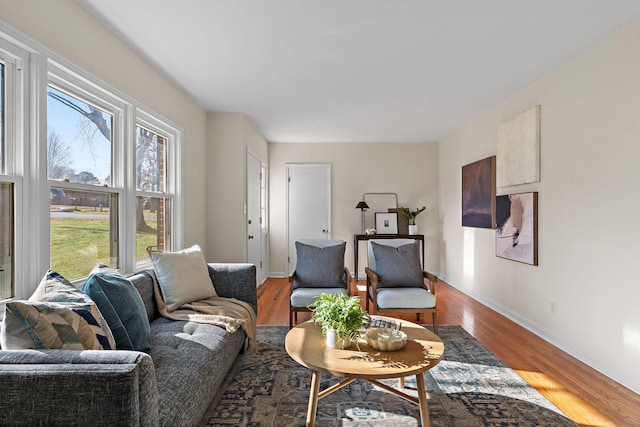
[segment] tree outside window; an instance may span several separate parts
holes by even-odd
[[[57,183],[50,188],[50,248],[51,268],[71,280],[86,276],[98,262],[117,268],[119,263],[118,256],[118,194],[111,189],[113,143],[112,139],[113,115],[81,99],[50,85],[48,91],[47,178]]]
[[[136,131],[136,188],[138,194],[136,198],[136,260],[141,261],[148,257],[147,249],[163,251],[169,249],[168,240],[169,227],[167,221],[169,209],[169,200],[166,194],[166,169],[167,138],[162,136],[158,133],[141,126],[137,126]]]

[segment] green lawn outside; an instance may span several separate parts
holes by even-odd
[[[106,215],[104,219],[79,217],[51,218],[51,269],[61,274],[70,281],[87,276],[97,263],[103,263],[112,267],[116,267],[117,260],[112,260],[109,251],[109,219]],[[143,260],[147,258],[146,247],[156,245],[157,239],[156,234],[136,233],[136,260]],[[146,223],[156,229],[157,221],[146,219]]]

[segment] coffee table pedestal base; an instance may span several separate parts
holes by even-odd
[[[423,374],[415,374],[418,398],[391,387],[374,379],[360,378],[419,406],[422,427],[430,427],[428,407],[428,402]],[[306,427],[314,427],[318,400],[340,389],[358,379],[359,378],[348,378],[322,391],[320,389],[321,373],[312,369],[311,373],[310,394],[306,423]],[[399,386],[404,389],[404,376],[399,379]]]

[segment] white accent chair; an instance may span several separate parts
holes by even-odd
[[[420,261],[420,251],[419,242],[409,239],[373,239],[368,241],[368,265],[365,269],[366,275],[366,310],[370,312],[369,307],[372,303],[372,314],[386,315],[392,313],[416,313],[418,322],[421,314],[431,313],[434,332],[438,332],[436,309],[435,285],[438,279],[436,275],[423,270]]]

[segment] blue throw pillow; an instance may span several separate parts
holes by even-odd
[[[371,242],[376,264],[376,272],[379,277],[378,287],[425,287],[423,273],[420,261],[420,253],[419,242],[417,242],[396,247]]]
[[[346,284],[344,274],[344,257],[346,242],[343,242],[337,245],[322,247],[307,245],[297,241],[295,242],[297,259],[296,270],[296,279],[294,282],[294,288],[324,288],[339,287],[346,288]]]
[[[116,341],[116,349],[123,350],[135,350],[150,353],[151,345],[151,337],[149,324],[143,301],[135,287],[128,279],[116,274],[106,274],[94,273],[89,276],[84,284],[82,289],[96,304],[109,325]]]

